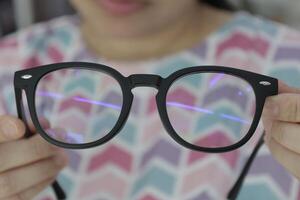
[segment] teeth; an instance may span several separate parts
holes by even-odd
[[[32,78],[32,75],[28,74],[21,76],[22,79],[28,79]]]

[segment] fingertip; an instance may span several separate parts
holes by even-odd
[[[23,137],[25,133],[26,128],[24,123],[19,119],[16,117],[8,115],[4,115],[0,117],[0,142],[15,140]]]

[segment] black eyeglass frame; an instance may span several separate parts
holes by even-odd
[[[162,78],[161,76],[152,74],[135,74],[125,77],[113,68],[101,64],[82,62],[66,62],[64,63],[58,63],[41,66],[29,69],[22,70],[15,72],[14,83],[15,94],[17,110],[19,118],[25,121],[25,117],[22,99],[22,90],[24,90],[28,101],[28,106],[31,119],[38,133],[46,140],[52,144],[65,148],[76,149],[82,149],[89,148],[104,144],[114,137],[123,127],[129,115],[133,99],[133,95],[131,91],[133,88],[142,86],[153,87],[157,89],[156,102],[161,120],[168,134],[178,143],[183,146],[192,150],[210,153],[220,153],[230,151],[239,148],[249,140],[254,133],[260,120],[265,100],[269,96],[278,95],[278,80],[275,78],[240,69],[221,66],[215,66],[209,65],[184,68],[173,73],[166,78]],[[202,147],[191,144],[182,139],[175,131],[170,122],[167,111],[166,98],[168,91],[172,84],[181,77],[196,73],[222,73],[241,78],[250,84],[255,94],[256,102],[256,108],[253,121],[247,134],[238,142],[230,146],[214,148]],[[84,144],[70,144],[55,140],[49,136],[43,129],[39,122],[35,106],[35,93],[39,80],[47,74],[54,71],[68,68],[93,70],[107,74],[114,78],[119,84],[121,88],[123,97],[123,103],[120,115],[116,124],[108,134],[102,138],[96,141]],[[57,182],[54,182],[53,187],[59,199],[64,199],[65,195]],[[26,136],[30,136],[29,132]]]
[[[156,87],[158,91],[156,98],[157,105],[160,117],[165,128],[170,136],[178,143],[183,146],[192,150],[214,153],[218,153],[230,151],[240,147],[250,139],[258,125],[262,112],[266,97],[278,94],[278,80],[274,78],[267,76],[239,69],[219,66],[200,66],[184,68],[171,74],[166,78],[157,75],[149,74],[136,74],[125,77],[120,73],[114,69],[101,64],[80,62],[69,62],[67,63],[57,63],[19,71],[15,72],[14,80],[17,108],[18,113],[22,113],[22,97],[21,93],[24,89],[28,102],[28,106],[33,123],[39,133],[44,139],[53,144],[64,148],[77,149],[82,149],[89,148],[104,144],[114,137],[123,127],[129,115],[133,99],[132,89],[136,87],[143,86]],[[253,88],[256,98],[256,110],[252,124],[248,132],[241,140],[234,144],[226,147],[221,147],[213,148],[196,146],[185,141],[178,135],[172,126],[168,116],[166,102],[166,97],[169,89],[174,82],[180,78],[195,73],[222,73],[232,75],[241,78],[249,83]],[[93,142],[81,144],[70,144],[55,140],[48,135],[43,129],[39,122],[37,115],[35,103],[35,93],[39,80],[48,73],[66,68],[70,68],[74,69],[79,68],[90,70],[95,70],[111,76],[118,82],[121,88],[123,97],[123,103],[120,115],[115,125],[111,131],[99,140]]]

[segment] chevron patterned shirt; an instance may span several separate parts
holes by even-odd
[[[69,165],[60,174],[58,179],[70,200],[211,200],[225,199],[228,191],[234,183],[241,169],[253,148],[262,131],[262,125],[260,124],[253,138],[245,145],[239,149],[231,152],[219,154],[209,154],[191,151],[179,145],[167,134],[161,123],[155,104],[155,92],[151,89],[142,89],[136,88],[134,92],[134,100],[130,116],[121,132],[109,142],[102,146],[84,150],[66,150],[70,157]],[[280,24],[250,15],[244,12],[238,12],[232,19],[194,47],[166,56],[141,62],[116,62],[98,57],[86,47],[79,30],[79,19],[75,16],[64,16],[45,23],[37,24],[2,39],[0,43],[0,113],[16,115],[13,88],[13,75],[14,71],[44,64],[68,61],[85,61],[99,63],[112,66],[126,76],[135,73],[148,73],[157,74],[165,77],[177,70],[186,67],[202,65],[221,65],[239,68],[276,77],[293,86],[300,87],[300,33]],[[300,183],[293,177],[278,163],[274,160],[267,148],[263,147],[259,152],[252,166],[243,186],[238,199],[247,200],[300,200]],[[49,187],[37,196],[37,200],[54,200],[53,190]],[[87,89],[80,87],[83,92],[88,93]],[[69,114],[66,109],[64,115]],[[59,121],[61,116],[56,116]],[[192,118],[188,120],[197,120]]]

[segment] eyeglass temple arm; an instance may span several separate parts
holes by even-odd
[[[65,200],[66,198],[65,192],[64,191],[57,181],[56,179],[52,184],[52,187],[55,193],[57,200]]]
[[[16,108],[17,107],[18,118],[25,122],[27,121],[26,119],[25,112],[23,107],[22,96],[21,90],[15,87]],[[65,192],[64,191],[57,181],[56,179],[52,184],[52,187],[54,191],[55,195],[57,199],[58,200],[65,200],[66,198]],[[24,137],[27,138],[32,136],[32,133],[31,133],[27,123],[25,123],[26,132]]]
[[[254,149],[249,158],[244,166],[244,167],[233,187],[231,189],[227,196],[227,199],[230,200],[234,200],[236,199],[238,195],[245,178],[247,175],[251,165],[258,151],[264,142],[264,138],[265,132],[264,130],[263,133],[260,138]]]

